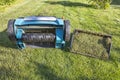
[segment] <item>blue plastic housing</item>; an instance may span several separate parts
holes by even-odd
[[[30,16],[32,17],[20,18],[16,19],[14,25],[14,29],[15,35],[17,39],[16,38],[17,42],[16,43],[20,49],[22,49],[26,47],[24,43],[23,41],[22,43],[22,34],[25,33],[23,29],[19,27],[19,28],[16,26],[28,26],[32,25],[36,26],[47,25],[53,25],[49,27],[55,26],[53,27],[55,27],[56,40],[55,41],[55,48],[61,48],[65,45],[64,34],[64,23],[63,19],[61,19],[53,17],[42,17]]]

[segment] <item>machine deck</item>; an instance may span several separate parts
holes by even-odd
[[[92,57],[95,57],[104,59],[108,59],[110,55],[111,41],[111,37],[110,35],[106,35],[97,33],[95,33],[88,31],[79,30],[75,30],[72,37],[71,44],[71,52],[84,55]]]

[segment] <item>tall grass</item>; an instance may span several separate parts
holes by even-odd
[[[0,5],[10,5],[11,3],[15,1],[16,0],[0,0]]]
[[[110,8],[110,3],[113,1],[111,0],[89,0],[89,1],[92,5],[92,6],[96,8],[100,8],[105,9]]]

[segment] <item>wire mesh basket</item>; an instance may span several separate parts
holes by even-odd
[[[76,29],[73,34],[72,36],[71,43],[71,52],[84,55],[92,57],[94,57],[102,59],[109,59],[110,55],[110,52],[112,41],[111,39],[113,38],[109,35],[103,34],[91,32],[89,31],[85,31]]]

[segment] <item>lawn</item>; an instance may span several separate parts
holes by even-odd
[[[87,0],[69,0],[65,1],[59,0],[48,0],[50,1],[44,0],[23,0],[22,2],[16,3],[7,7],[3,10],[1,11],[0,9],[0,80],[120,80],[120,7],[119,0],[114,1],[112,4],[111,8],[106,10],[100,9],[95,9],[88,5]],[[75,29],[81,29],[86,30],[103,33],[112,35],[112,43],[111,56],[109,60],[103,60],[97,59],[75,54],[59,49],[47,48],[48,49],[42,48],[38,48],[34,49],[29,47],[23,50],[21,50],[17,49],[16,45],[12,43],[11,42],[8,38],[7,33],[6,35],[7,24],[8,20],[14,18],[28,16],[32,16],[30,15],[34,15],[53,16],[60,17],[60,18],[64,17],[64,19],[69,19],[71,23],[71,32]]]

